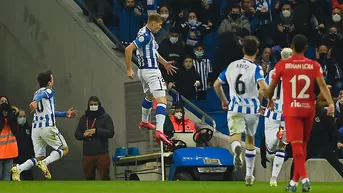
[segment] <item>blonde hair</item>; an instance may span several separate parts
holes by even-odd
[[[148,23],[157,22],[157,23],[162,22],[163,22],[163,18],[157,13],[151,13],[148,18]]]

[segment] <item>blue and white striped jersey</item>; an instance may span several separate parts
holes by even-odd
[[[280,121],[284,121],[283,112],[283,93],[282,84],[281,80],[275,89],[274,95],[272,99],[274,100],[275,104],[274,111],[272,111],[268,109],[265,110],[264,116],[267,118]],[[269,85],[272,80],[272,74],[274,73],[275,69],[274,69],[270,71],[266,78],[266,83]]]
[[[139,68],[142,69],[158,69],[158,47],[159,47],[152,32],[149,30],[147,26],[145,26],[139,30],[137,38],[133,41],[133,42],[137,48],[136,53],[138,60]]]
[[[51,127],[56,125],[56,117],[66,117],[67,113],[65,112],[59,112],[55,110],[55,107],[54,90],[50,88],[46,88],[45,87],[41,88],[35,92],[33,100],[38,102],[37,108],[34,113],[32,128],[40,128]]]
[[[260,66],[246,59],[242,59],[230,63],[226,70],[221,73],[218,78],[221,83],[223,84],[227,83],[229,85],[230,93],[230,102],[228,108],[229,112],[230,111],[247,114],[258,114],[258,110],[260,106],[260,102],[258,98],[259,92],[258,93],[257,82],[260,80],[264,80],[264,72]]]

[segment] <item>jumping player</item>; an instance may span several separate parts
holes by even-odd
[[[291,143],[293,154],[294,163],[295,165],[293,178],[285,190],[291,192],[296,192],[298,181],[301,176],[302,181],[302,191],[307,192],[310,190],[311,186],[306,170],[305,161],[306,163],[306,156],[307,142],[310,136],[315,113],[315,96],[314,92],[315,82],[316,81],[323,95],[329,104],[328,111],[329,116],[334,114],[334,105],[329,91],[324,80],[321,65],[315,61],[308,59],[304,55],[307,49],[307,38],[302,35],[296,35],[292,41],[293,56],[286,60],[279,61],[272,76],[272,81],[265,96],[269,99],[267,108],[274,109],[274,102],[272,99],[276,87],[281,79],[283,91],[283,112],[286,128],[287,142]]]
[[[282,167],[284,162],[285,152],[285,148],[287,144],[286,139],[284,118],[282,114],[283,110],[283,92],[282,85],[279,83],[275,90],[275,92],[272,100],[276,101],[275,102],[275,106],[274,110],[266,109],[264,114],[265,118],[265,140],[267,152],[267,157],[269,161],[273,161],[272,174],[270,181],[270,186],[277,186],[277,179]],[[290,58],[292,55],[292,49],[288,48],[284,48],[281,52],[281,58],[284,60]],[[271,77],[275,70],[276,69],[272,69],[266,78],[267,85],[271,82]]]
[[[55,102],[54,95],[55,91],[52,89],[54,82],[54,78],[50,70],[39,74],[37,79],[40,86],[40,89],[35,92],[33,100],[29,106],[34,115],[32,127],[32,138],[35,155],[35,158],[32,158],[20,165],[17,165],[12,168],[12,181],[20,181],[20,173],[30,169],[37,166],[41,169],[44,175],[47,179],[51,179],[51,175],[49,171],[47,166],[52,163],[58,160],[67,154],[69,150],[66,142],[64,138],[61,134],[56,126],[56,117],[65,117],[72,118],[76,116],[77,112],[72,108],[64,112],[60,112],[55,110]],[[54,149],[49,156],[45,158],[46,154],[46,150],[47,144]]]
[[[146,96],[142,104],[142,120],[139,125],[139,128],[146,128],[152,130],[157,130],[154,136],[159,144],[161,140],[172,147],[172,144],[163,132],[163,128],[165,120],[167,99],[166,98],[166,90],[167,88],[165,82],[159,69],[159,63],[161,63],[165,68],[168,74],[175,73],[177,68],[172,65],[171,63],[166,61],[158,52],[158,45],[154,37],[154,33],[157,33],[161,28],[163,21],[162,17],[156,13],[149,15],[147,25],[139,30],[137,38],[125,49],[125,60],[127,67],[127,76],[131,79],[133,79],[134,73],[132,69],[132,54],[135,49],[138,60],[139,67],[137,75],[142,84],[143,90]],[[155,98],[158,103],[156,109],[156,126],[152,124],[148,121],[153,104],[153,99]]]
[[[244,58],[230,63],[226,70],[221,73],[214,84],[214,88],[222,103],[223,108],[228,110],[227,116],[230,134],[232,140],[231,147],[234,154],[234,164],[236,169],[243,167],[241,140],[242,142],[242,133],[246,132],[246,149],[245,153],[246,167],[246,186],[252,186],[254,179],[253,173],[255,165],[255,160],[256,152],[254,142],[254,137],[258,125],[259,117],[260,101],[263,95],[260,94],[267,90],[267,85],[264,78],[262,67],[254,63],[256,55],[258,52],[259,43],[256,37],[252,36],[246,36],[243,45]],[[228,101],[224,93],[221,85],[226,83],[229,85],[230,91],[230,104]],[[260,92],[257,87],[258,85],[260,89]]]

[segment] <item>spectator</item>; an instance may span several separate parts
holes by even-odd
[[[182,95],[189,100],[194,100],[198,97],[196,96],[197,92],[196,92],[201,86],[201,81],[199,73],[196,71],[193,65],[192,57],[188,56],[186,56],[183,63],[183,67],[181,67],[176,75],[174,75],[168,84],[169,89],[173,87]]]
[[[159,14],[160,14],[164,21],[163,22],[162,27],[159,32],[155,34],[155,39],[158,44],[160,44],[164,39],[168,39],[168,36],[171,28],[174,27],[176,22],[175,22],[169,14],[169,10],[166,6],[162,6],[159,10]]]
[[[175,109],[174,114],[170,116],[171,121],[175,132],[196,132],[196,130],[195,126],[188,117],[185,116],[185,110],[182,104],[180,103],[176,103],[175,105],[174,103]]]
[[[289,2],[285,2],[281,7],[281,12],[278,16],[274,18],[273,23],[274,38],[273,37],[274,43],[275,45],[279,45],[282,48],[291,46],[290,45],[290,43],[293,38],[295,34],[295,20],[294,14],[291,7],[291,3]]]
[[[259,26],[258,24],[256,35],[259,39],[261,44],[260,45],[260,46],[267,45],[271,45],[272,43],[272,41],[270,35],[272,35],[268,33],[271,28],[271,13],[269,5],[267,1],[265,0],[256,0],[256,9],[255,16],[258,21],[259,21]]]
[[[243,16],[247,19],[250,23],[251,34],[254,34],[257,30],[259,24],[259,20],[255,15],[256,13],[255,4],[253,0],[242,0],[241,3],[241,8]]]
[[[125,45],[129,45],[136,37],[139,30],[143,25],[147,18],[147,14],[141,9],[135,6],[135,0],[126,0],[125,4],[124,6],[120,6],[118,2],[118,0],[114,0],[115,6],[114,5],[116,17],[119,17],[119,25],[120,31],[119,38],[122,42]]]
[[[209,22],[206,24],[202,24],[202,23],[198,21],[196,14],[194,12],[190,12],[188,16],[188,21],[180,25],[181,30],[184,40],[186,44],[185,49],[185,53],[190,55],[193,53],[193,49],[195,45],[203,40],[203,37],[211,31],[212,24],[213,23]]]
[[[83,141],[83,167],[84,173],[86,180],[95,180],[95,173],[97,169],[101,180],[110,180],[110,159],[108,147],[109,144],[108,139],[113,138],[114,134],[114,127],[112,119],[105,111],[98,97],[94,96],[91,96],[88,101],[86,113],[80,118],[75,134],[75,139]]]
[[[19,112],[19,109],[15,106],[11,105],[7,97],[5,96],[0,96],[0,104],[5,103],[9,104],[10,105],[12,109],[14,114],[17,116]]]
[[[337,7],[338,8],[333,8],[332,10],[332,14],[331,18],[329,18],[328,22],[327,22],[329,26],[336,27],[337,31],[338,31],[342,32],[343,30],[343,13],[342,9]]]
[[[195,12],[198,13],[198,18],[200,22],[204,24],[208,24],[211,23],[214,29],[215,28],[219,25],[220,20],[219,18],[220,16],[219,11],[219,7],[217,7],[217,5],[212,2],[211,2],[208,0],[201,0],[201,5],[197,7]]]
[[[105,21],[110,20],[111,20],[111,14],[113,10],[112,9],[113,5],[113,1],[111,0],[82,0],[89,11],[95,16],[97,20],[97,21],[95,22],[104,24],[104,19],[106,24],[107,22]]]
[[[258,60],[258,63],[261,65],[265,75],[267,75],[267,73],[273,68],[270,58],[271,60],[271,48],[267,48],[269,47],[266,48],[265,47],[261,56]]]
[[[33,145],[31,137],[32,130],[31,125],[27,122],[26,115],[25,111],[21,109],[20,108],[18,116],[17,121],[19,125],[19,128],[16,134],[16,136],[18,147],[19,156],[18,157],[14,159],[14,163],[19,165],[24,163],[27,159],[34,158],[34,152]],[[32,169],[21,172],[21,179],[24,180],[33,180],[33,174]]]
[[[240,8],[238,5],[235,5],[235,6],[231,8],[231,12],[229,14],[226,19],[223,20],[218,30],[218,32],[219,34],[227,31],[235,33],[237,33],[243,28],[244,28],[250,32],[251,30],[249,21],[243,16],[242,16]]]
[[[342,80],[342,73],[341,69],[336,61],[336,60],[331,57],[331,49],[330,49],[325,45],[321,45],[320,47],[316,49],[316,58],[319,63],[320,63],[323,70],[325,80],[327,84],[332,86],[333,88],[334,86],[334,90],[340,90],[342,86],[341,84]]]
[[[18,128],[18,126],[16,118],[11,107],[8,103],[4,102],[0,104],[0,180],[5,181],[10,181],[11,175],[11,170],[13,163],[14,157],[15,159],[18,155],[18,150],[17,143],[15,135]]]
[[[182,64],[184,56],[184,46],[179,34],[177,28],[171,28],[170,32],[169,33],[169,39],[164,39],[160,45],[159,47],[159,51],[160,55],[168,61],[174,61],[174,66],[175,66],[179,68],[184,65],[182,65]],[[165,69],[164,68],[160,68],[162,74],[166,81],[168,82],[167,74]]]
[[[343,55],[341,54],[341,50],[343,50],[343,38],[342,34],[338,31],[336,27],[330,27],[329,29],[329,33],[324,35],[323,38],[322,44],[326,45],[329,49],[332,49],[331,54],[332,57],[335,58],[340,65],[343,65]],[[343,67],[341,66],[340,66],[341,68]]]
[[[204,57],[204,47],[202,44],[198,43],[197,43],[194,48],[194,53],[195,57],[193,60],[193,65],[200,76],[201,80],[201,83],[202,87],[198,89],[198,100],[205,100],[206,98],[206,92],[207,88],[212,86],[213,83],[210,81],[214,78],[210,77],[212,76],[212,67],[211,63],[209,59]]]

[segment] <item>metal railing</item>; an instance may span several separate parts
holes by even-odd
[[[118,50],[123,51],[124,51],[126,47],[122,44],[120,40],[102,23],[96,23],[97,19],[89,10],[85,5],[82,0],[74,0],[80,3],[83,7],[89,14],[94,21],[99,27],[115,44]],[[216,130],[216,124],[215,120],[199,108],[186,98],[179,93],[179,92],[172,88],[172,89],[168,90],[172,93],[179,96],[181,100],[189,106],[191,107],[203,117],[201,119],[204,124],[206,119],[212,122],[212,126],[215,132]],[[137,65],[138,67],[137,61],[138,61],[136,56],[134,54],[132,57],[133,63]]]

